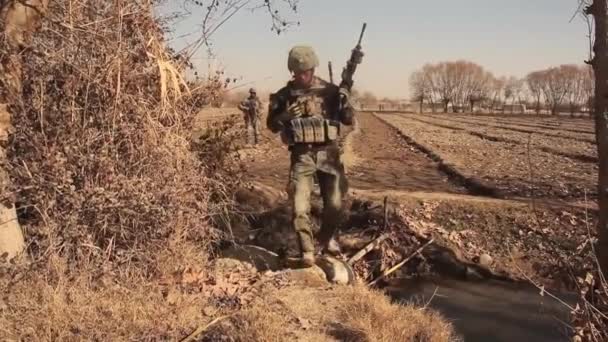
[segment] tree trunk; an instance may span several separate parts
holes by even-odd
[[[444,102],[444,113],[448,113],[448,110],[449,100],[445,101],[447,100],[442,101]]]
[[[419,105],[419,113],[421,113],[422,115],[423,111],[423,101],[425,100],[421,99],[420,98]]]
[[[595,84],[594,105],[595,127],[599,160],[598,199],[599,208],[598,235],[598,245],[597,250],[600,266],[604,274],[608,274],[608,15],[607,0],[594,0],[592,5],[587,9],[587,13],[593,15],[595,20],[595,29],[594,56],[591,62],[595,76]]]
[[[4,142],[0,146],[5,146],[11,124],[11,115],[8,107],[13,104],[19,104],[22,100],[22,70],[21,51],[26,45],[28,39],[40,24],[41,15],[45,14],[48,7],[48,0],[33,0],[11,1],[0,1],[0,20],[3,24],[0,32],[5,38],[0,49],[0,141]],[[25,248],[25,243],[23,233],[18,221],[13,196],[7,195],[13,193],[10,189],[10,178],[6,170],[0,168],[0,215],[0,260],[4,256],[11,259],[20,254]],[[0,147],[0,165],[6,165],[6,153],[3,147]]]
[[[514,109],[515,99],[513,98],[511,106],[511,115],[515,114],[514,113]]]
[[[573,119],[575,117],[576,105],[572,103],[570,105],[570,114]]]

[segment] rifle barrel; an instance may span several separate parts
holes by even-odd
[[[367,24],[365,23],[363,23],[362,29],[360,35],[357,46],[360,46],[362,41],[363,36],[366,29]]]

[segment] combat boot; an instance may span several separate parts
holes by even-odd
[[[315,257],[314,252],[303,252],[302,255],[301,260],[302,266],[307,268],[315,265]]]
[[[339,245],[335,239],[331,238],[325,245],[323,249],[323,254],[327,254],[336,257],[341,255],[341,249]]]

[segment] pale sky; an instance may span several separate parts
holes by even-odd
[[[300,0],[298,13],[289,17],[300,21],[301,25],[293,27],[286,33],[278,36],[270,30],[270,21],[265,12],[241,11],[223,26],[212,38],[215,57],[211,64],[223,66],[230,76],[243,78],[242,83],[249,82],[260,90],[275,91],[290,78],[287,68],[287,53],[294,44],[308,44],[314,47],[320,59],[319,75],[327,79],[327,61],[331,60],[334,67],[334,76],[339,82],[339,74],[356,42],[363,21],[368,24],[363,43],[365,57],[355,76],[355,88],[372,91],[379,96],[408,98],[408,79],[410,74],[425,63],[462,59],[472,60],[498,76],[523,76],[530,71],[567,63],[582,63],[588,56],[587,27],[581,18],[569,22],[578,6],[578,0],[437,0],[433,1],[393,0]],[[195,30],[202,20],[201,16],[191,16],[175,26],[175,37]],[[193,61],[202,73],[206,73],[209,60],[205,49],[201,49]],[[172,46],[180,48],[194,39],[194,35],[170,40]],[[170,9],[177,9],[179,1],[173,0]]]

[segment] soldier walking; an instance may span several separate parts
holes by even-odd
[[[248,143],[256,145],[259,141],[259,122],[262,104],[258,97],[254,88],[249,89],[249,97],[244,100],[239,104],[238,108],[243,112]]]
[[[319,60],[313,49],[308,46],[294,46],[288,54],[288,68],[293,77],[285,86],[270,96],[269,114],[267,118],[267,127],[274,133],[280,132],[283,142],[287,144],[290,152],[290,162],[289,196],[293,211],[292,224],[299,241],[301,263],[305,268],[315,264],[315,246],[310,217],[310,203],[313,186],[313,176],[317,176],[323,203],[323,212],[321,228],[318,238],[323,253],[335,255],[340,253],[339,247],[333,237],[341,221],[342,197],[345,192],[346,180],[338,140],[340,132],[340,125],[353,125],[354,111],[348,99],[349,91],[315,76],[315,68],[319,66]]]

